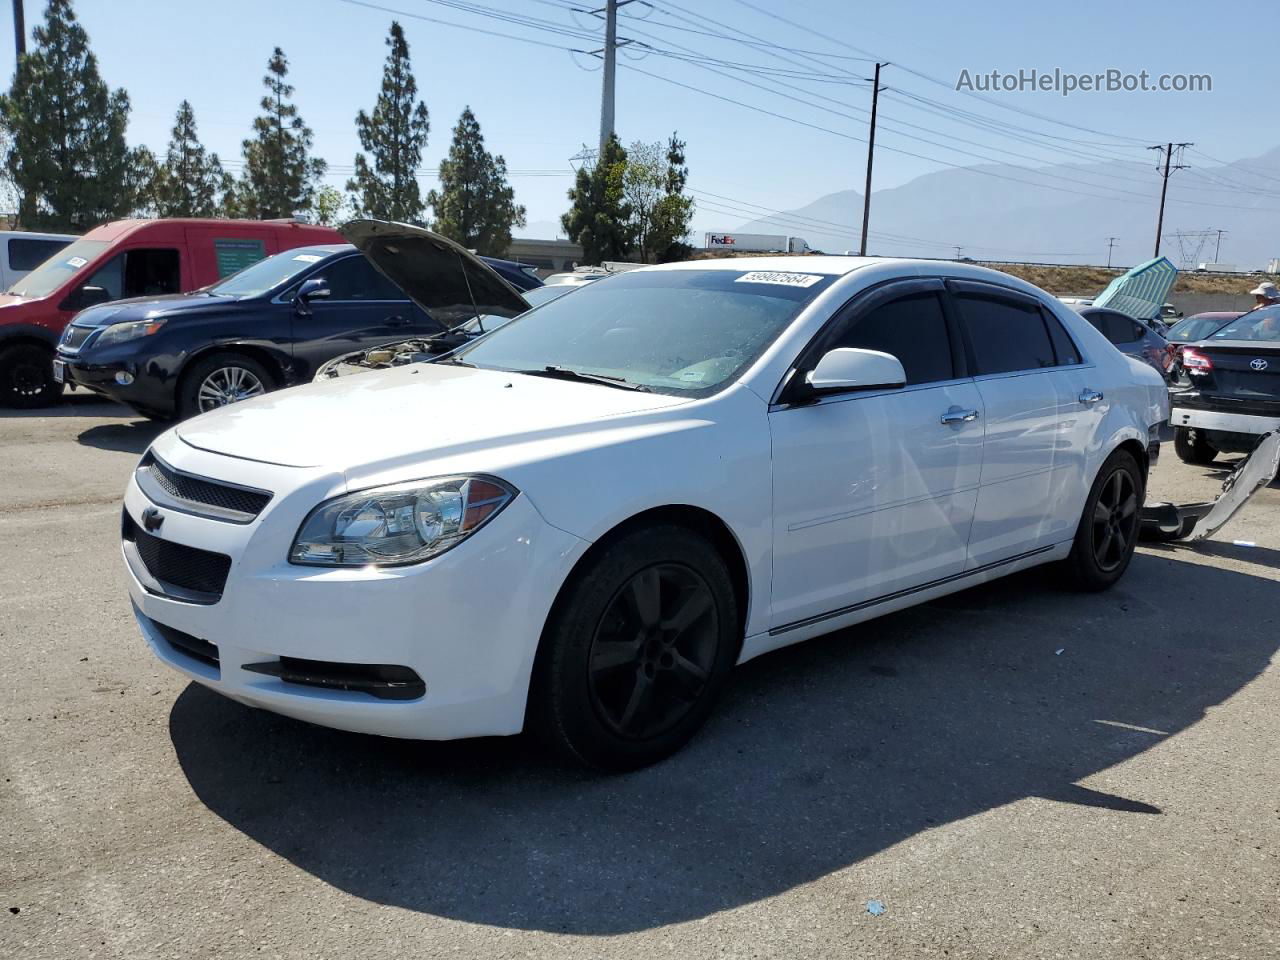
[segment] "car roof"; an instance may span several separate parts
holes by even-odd
[[[686,270],[776,271],[846,277],[864,270],[871,272],[874,280],[895,278],[928,277],[971,280],[1001,286],[1049,301],[1058,300],[1052,294],[1014,275],[974,263],[913,258],[810,255],[791,256],[722,257],[640,267],[638,271]],[[1063,310],[1071,308],[1062,304]]]
[[[864,266],[885,262],[885,258],[805,255],[793,256],[718,257],[649,266],[640,268],[649,271],[672,270],[702,270],[761,271],[803,273],[830,275],[843,275]]]
[[[161,219],[127,219],[115,221],[99,226],[86,233],[85,237],[110,242],[141,232],[163,232],[190,227],[219,227],[252,233],[273,232],[296,232],[301,239],[313,235],[317,240],[338,239],[338,234],[333,228],[290,220],[259,220],[200,218],[165,218]]]

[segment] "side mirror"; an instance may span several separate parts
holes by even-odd
[[[824,394],[862,390],[900,388],[906,384],[906,374],[898,358],[883,352],[859,348],[837,348],[827,352],[804,378],[803,393],[811,397]]]
[[[301,287],[298,287],[298,292],[293,297],[303,303],[314,300],[325,300],[329,295],[329,282],[321,276],[312,276],[311,280],[303,280]]]
[[[295,295],[295,303],[305,309],[306,305],[312,300],[328,298],[332,293],[325,278],[316,277],[304,281],[299,287]]]
[[[86,285],[78,288],[68,295],[59,306],[59,310],[80,311],[90,307],[109,302],[111,298],[110,293],[103,287]]]

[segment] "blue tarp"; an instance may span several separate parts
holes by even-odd
[[[1111,282],[1094,301],[1093,306],[1110,308],[1143,320],[1160,318],[1162,305],[1166,303],[1177,277],[1177,268],[1164,256],[1137,265]]]

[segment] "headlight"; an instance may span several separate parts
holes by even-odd
[[[110,325],[103,330],[96,341],[96,346],[103,346],[122,343],[157,333],[167,321],[163,319],[154,319],[119,323]]]
[[[402,565],[420,562],[446,551],[479,529],[508,504],[518,491],[495,478],[459,476],[374,488],[338,497],[320,505],[306,518],[290,550],[289,561],[294,564],[328,566]]]

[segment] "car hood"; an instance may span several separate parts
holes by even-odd
[[[599,422],[688,403],[685,398],[452,365],[418,364],[293,388],[203,414],[176,426],[177,435],[190,446],[228,456],[294,467],[331,467],[351,474],[402,459],[439,459],[459,453],[481,451],[506,444],[525,443],[579,435],[600,428]]]
[[[479,258],[451,240],[420,227],[377,220],[354,220],[342,226],[339,231],[380,271],[432,317],[451,329],[478,315],[515,316],[529,309],[529,305],[511,285]]]
[[[228,298],[201,294],[175,294],[122,300],[87,308],[76,315],[72,322],[78,327],[96,327],[136,320],[151,319],[160,316],[172,316],[176,314],[222,308],[235,301]]]

